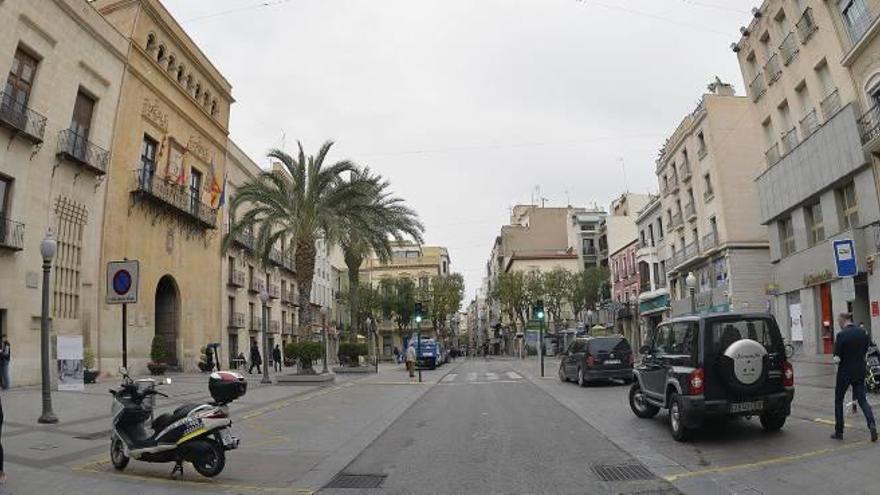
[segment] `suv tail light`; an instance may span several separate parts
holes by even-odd
[[[792,364],[788,361],[786,359],[783,363],[783,385],[786,387],[794,387],[794,373]]]
[[[592,355],[588,355],[586,361],[586,363],[587,367],[591,367],[594,366],[594,358]]]
[[[688,393],[691,395],[700,395],[704,393],[705,389],[704,370],[699,368],[690,373],[688,377]]]

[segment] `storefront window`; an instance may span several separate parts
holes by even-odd
[[[726,258],[724,257],[713,260],[714,278],[714,286],[717,288],[726,289],[728,284],[728,278]]]

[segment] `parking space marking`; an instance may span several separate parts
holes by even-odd
[[[684,479],[702,476],[710,474],[719,474],[734,471],[760,468],[773,465],[790,463],[853,449],[869,445],[868,441],[859,441],[837,447],[831,447],[802,453],[771,458],[756,462],[712,468],[694,471],[689,471],[673,475],[663,477],[666,481],[673,482]]]
[[[510,371],[506,373],[508,377],[513,380],[521,379],[523,377],[517,373],[513,371]]]

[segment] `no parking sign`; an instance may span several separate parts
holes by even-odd
[[[136,303],[138,294],[138,284],[139,262],[135,260],[109,262],[107,270],[107,304],[121,304]]]

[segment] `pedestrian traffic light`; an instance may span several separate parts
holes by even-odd
[[[537,300],[533,308],[533,313],[536,319],[543,321],[545,316],[544,305],[543,300]]]
[[[421,323],[421,322],[423,318],[423,307],[422,303],[418,302],[416,304],[415,302],[414,315],[416,323]]]

